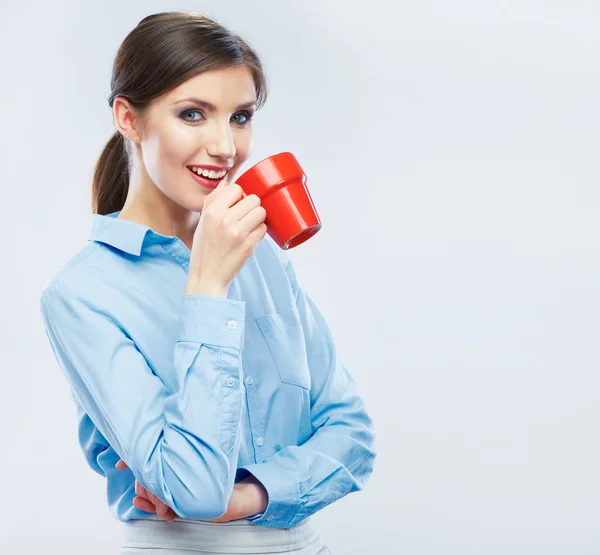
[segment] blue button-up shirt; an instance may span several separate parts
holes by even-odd
[[[235,483],[250,473],[264,485],[269,499],[265,512],[247,519],[258,525],[288,528],[352,491],[361,490],[371,474],[375,458],[373,426],[351,376],[339,357],[330,331],[321,313],[299,284],[288,256],[267,234],[231,283],[227,298],[185,293],[191,250],[177,237],[161,235],[141,224],[117,218],[118,212],[107,215],[93,214],[89,243],[71,258],[45,283],[40,300],[42,317],[54,354],[69,384],[79,415],[79,441],[89,466],[106,478],[109,509],[120,520],[158,518],[133,506],[135,480],[169,505],[181,518],[209,520],[224,514]],[[121,470],[114,468],[120,457],[130,468]]]

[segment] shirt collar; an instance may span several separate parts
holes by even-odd
[[[144,241],[148,232],[155,235],[152,229],[142,224],[127,220],[117,219],[120,210],[106,215],[96,214],[92,214],[91,230],[88,239],[94,241],[109,245],[132,255],[139,256],[141,252]]]

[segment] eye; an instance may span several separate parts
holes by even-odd
[[[179,117],[185,121],[190,122],[196,122],[200,121],[204,118],[204,114],[201,110],[197,109],[187,109],[180,113]],[[233,122],[238,124],[242,126],[247,126],[254,114],[249,112],[245,111],[235,114],[232,118]],[[194,118],[186,117],[191,114],[197,114],[200,116],[198,118]]]
[[[196,122],[201,120],[199,119],[192,119],[185,117],[186,115],[196,113],[202,116],[204,115],[202,111],[197,109],[189,109],[182,112],[181,112],[179,117],[185,120],[185,121]]]
[[[241,118],[234,122],[243,126],[247,125],[251,120],[253,116],[253,114],[249,112],[244,111],[234,115],[232,118]]]

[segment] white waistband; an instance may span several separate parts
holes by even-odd
[[[263,553],[267,550],[280,553],[302,548],[316,540],[319,535],[310,517],[290,529],[276,528],[255,525],[245,519],[226,523],[218,523],[177,518],[173,523],[161,520],[147,519],[133,520],[123,523],[123,531],[121,547],[149,547],[178,548],[217,553]]]

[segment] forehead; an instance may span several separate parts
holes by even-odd
[[[245,66],[236,66],[206,71],[192,77],[164,95],[161,102],[170,106],[176,103],[182,106],[186,103],[181,101],[189,97],[197,98],[212,104],[219,109],[226,110],[233,109],[242,104],[256,101],[256,92],[251,70]]]

